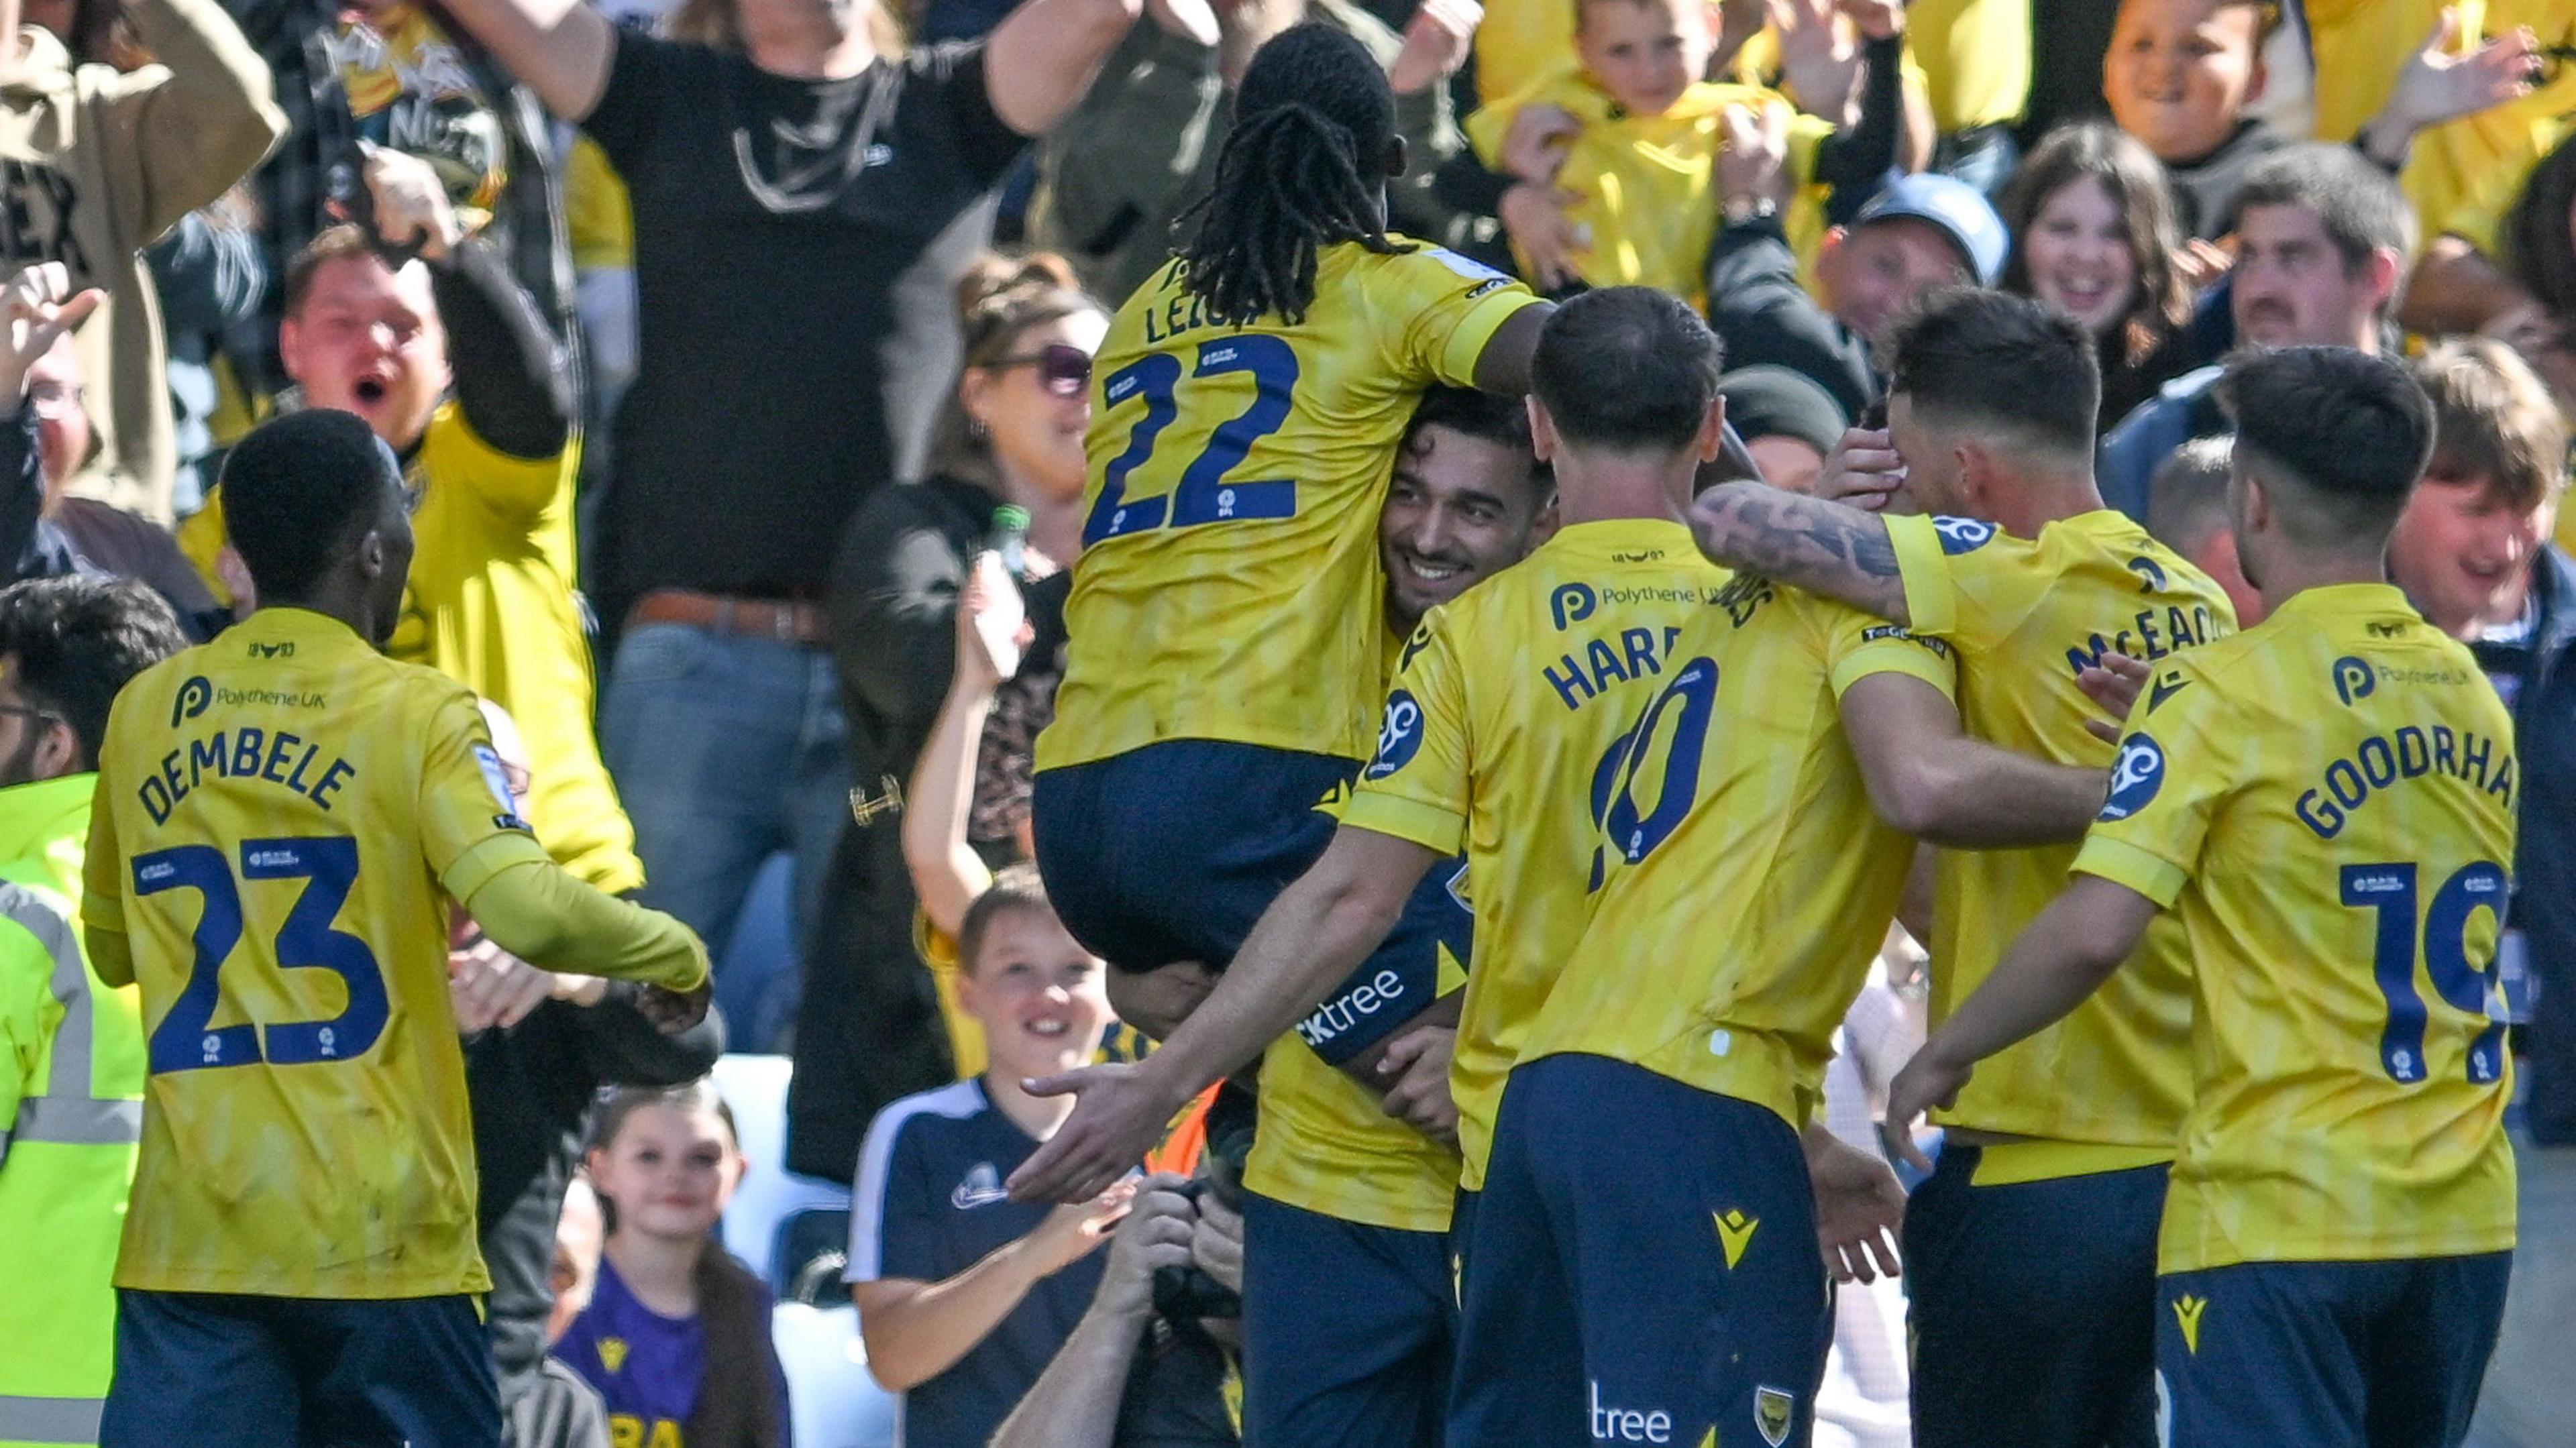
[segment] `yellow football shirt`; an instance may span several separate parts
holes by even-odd
[[[2075,683],[2080,669],[2108,650],[2140,658],[2162,674],[2176,653],[2235,630],[2233,607],[2217,584],[2117,511],[2101,510],[2051,523],[2026,540],[1976,520],[1899,516],[1887,519],[1915,633],[1947,639],[1957,651],[1960,714],[1968,733],[2001,747],[2061,764],[2109,768],[2115,751],[2084,728],[2095,711]],[[1982,1063],[1955,1109],[1935,1116],[1946,1124],[2057,1141],[2170,1150],[2189,1095],[2190,956],[2179,921],[2160,921],[2134,958],[2105,988],[2061,1022]],[[2023,850],[1943,850],[1937,859],[1931,1015],[1938,1024],[1983,983],[2011,942],[2063,887],[2076,842]]]
[[[1465,122],[1468,137],[1487,167],[1499,167],[1501,147],[1513,118],[1529,104],[1555,105],[1571,113],[1583,127],[1568,147],[1556,184],[1578,195],[1567,216],[1588,234],[1590,245],[1575,258],[1579,276],[1589,286],[1643,285],[1676,294],[1704,311],[1707,259],[1717,228],[1721,201],[1712,170],[1723,143],[1722,116],[1728,107],[1793,109],[1786,97],[1762,86],[1696,82],[1668,109],[1657,115],[1630,114],[1580,71],[1559,71],[1529,90],[1480,109]],[[1786,171],[1796,188],[1782,226],[1804,259],[1825,231],[1823,202],[1827,188],[1814,184],[1817,147],[1836,132],[1830,121],[1794,112],[1789,123]]]
[[[115,1281],[123,1288],[374,1300],[479,1291],[490,1285],[477,1252],[475,1167],[462,1058],[447,982],[447,900],[465,898],[504,869],[547,857],[515,814],[472,694],[434,670],[388,661],[339,621],[299,609],[265,608],[218,638],[147,669],[120,693],[107,730],[86,859],[83,918],[93,929],[123,932],[141,993],[149,1070],[140,1161]]]
[[[1246,1166],[1245,1185],[1266,1197],[1340,1220],[1407,1231],[1447,1231],[1459,1175],[1459,1153],[1385,1113],[1377,1094],[1326,1062],[1292,1031],[1267,1048],[1260,1069],[1261,1126]],[[1448,996],[1473,978],[1445,946],[1439,948],[1436,996]],[[1456,875],[1457,866],[1444,860],[1436,869]]]
[[[1229,741],[1359,760],[1369,753],[1384,637],[1376,524],[1393,456],[1420,393],[1434,383],[1470,386],[1484,346],[1510,316],[1538,300],[1519,284],[1443,249],[1421,244],[1388,256],[1342,242],[1321,250],[1313,304],[1298,324],[1268,316],[1245,328],[1212,324],[1180,281],[1181,261],[1171,262],[1119,309],[1095,363],[1084,544],[1066,609],[1070,651],[1052,722],[1036,745],[1039,770],[1082,764],[1173,738]]]
[[[2160,1245],[2160,1270],[2174,1273],[2242,1262],[2416,1258],[2508,1250],[2515,1242],[2515,1167],[2502,1125],[2510,1089],[2495,957],[2516,838],[2514,724],[2468,651],[2424,623],[2394,587],[2351,585],[2302,591],[2259,626],[2183,655],[2131,717],[2108,803],[2073,867],[2134,889],[2181,916],[2195,965],[2194,1091],[2170,1185]]]
[[[1476,85],[1481,95],[1489,97],[1513,95],[1575,65],[1576,0],[1491,0],[1475,30]]]
[[[2462,28],[2452,53],[2463,54],[2520,26],[2532,26],[2544,45],[2576,42],[2567,0],[2306,0],[2305,12],[2315,59],[2315,135],[2323,141],[2348,142],[2386,101],[2401,70],[2428,36],[2441,9],[2457,8]],[[2497,226],[2533,169],[2576,126],[2576,65],[2560,64],[2548,84],[2502,105],[2428,129],[2415,138],[2399,182],[2421,221],[2425,239],[2450,231],[2493,253]]]
[[[1457,1152],[1385,1113],[1380,1096],[1318,1056],[1300,1035],[1293,1031],[1276,1040],[1263,1055],[1260,1082],[1263,1127],[1246,1166],[1246,1185],[1270,1198],[1335,1218],[1404,1230],[1446,1231],[1460,1171]],[[1464,987],[1466,968],[1445,946],[1438,950],[1434,1001]],[[1353,792],[1348,782],[1337,784],[1315,809],[1340,822]],[[1446,860],[1435,867],[1464,905],[1465,869]],[[1403,640],[1389,635],[1382,657],[1387,673],[1392,675]]]
[[[1672,679],[1675,639],[1723,597],[1728,574],[1700,555],[1685,526],[1673,520],[1616,520],[1568,525],[1521,562],[1429,614],[1405,647],[1387,707],[1379,755],[1364,772],[1344,821],[1448,854],[1464,848],[1473,889],[1476,959],[1466,989],[1451,1078],[1468,1189],[1481,1189],[1502,1084],[1560,965],[1590,917],[1600,785],[1649,705]]]
[[[1906,23],[1906,53],[1919,66],[1937,132],[1946,134],[1981,125],[2007,123],[2018,119],[2025,109],[2032,75],[2031,5],[2025,0],[1910,0]]]
[[[1861,678],[1886,671],[1914,676],[1955,697],[1951,648],[1815,596],[1742,576],[1673,643],[1662,688],[1641,718],[1632,745],[1599,783],[1603,879],[1592,917],[1532,1025],[1519,1060],[1579,1052],[1630,1062],[1693,1087],[1763,1105],[1800,1130],[1818,1109],[1834,1032],[1864,982],[1898,903],[1915,845],[1877,817],[1840,724],[1839,697]]]
[[[386,651],[399,660],[428,664],[498,704],[517,721],[531,760],[526,815],[553,858],[586,882],[612,894],[634,890],[645,880],[633,832],[599,752],[594,723],[596,679],[588,628],[578,594],[575,519],[578,448],[569,446],[547,459],[522,459],[494,450],[476,434],[452,399],[436,410],[406,471],[421,498],[414,513],[415,553],[400,618]],[[212,569],[224,538],[220,487],[180,531],[193,561],[227,606],[232,601]]]

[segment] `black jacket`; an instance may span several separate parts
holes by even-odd
[[[1848,422],[1857,422],[1880,395],[1881,382],[1873,365],[1867,340],[1828,313],[1800,283],[1797,260],[1776,218],[1723,226],[1713,242],[1708,291],[1711,324],[1723,342],[1728,369],[1766,363],[1784,366],[1817,382],[1836,398]]]
[[[2539,620],[2513,706],[2520,774],[2519,825],[2512,921],[2521,933],[2538,992],[2523,1043],[2530,1062],[2529,1126],[2536,1140],[2546,1145],[2576,1145],[2576,656],[2576,558],[2551,545],[2535,564],[2534,588],[2540,599]]]

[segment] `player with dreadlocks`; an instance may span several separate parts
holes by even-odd
[[[1384,183],[1405,167],[1384,72],[1348,35],[1310,23],[1276,36],[1250,62],[1195,239],[1121,307],[1096,362],[1085,544],[1066,613],[1071,649],[1054,722],[1039,741],[1034,809],[1038,861],[1065,924],[1110,964],[1110,996],[1122,1019],[1160,1037],[1205,994],[1271,900],[1317,858],[1335,829],[1316,801],[1346,787],[1375,748],[1377,704],[1400,642],[1386,637],[1375,526],[1399,443],[1420,394],[1435,383],[1521,393],[1548,304],[1489,268],[1386,231]],[[1398,1073],[1375,1070],[1399,1030],[1454,1022],[1470,918],[1443,869],[1413,895],[1380,950],[1264,1058],[1260,1133],[1247,1171],[1245,1435],[1276,1447],[1439,1443],[1455,1320],[1446,1233],[1459,1162],[1442,1120],[1421,1131],[1388,1117],[1379,1099]],[[1014,1179],[1022,1197],[1061,1194],[1065,1174],[1043,1148]],[[1446,1050],[1428,1050],[1408,1077],[1445,1076]],[[1116,1108],[1090,1091],[1075,1116]]]

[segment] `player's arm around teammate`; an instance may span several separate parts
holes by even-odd
[[[1885,1136],[1910,1162],[1927,1171],[1932,1165],[1912,1140],[1911,1123],[1929,1108],[1953,1104],[1977,1062],[2029,1036],[2070,1013],[2106,981],[2133,954],[2161,906],[2135,890],[2099,876],[2078,874],[2016,941],[1990,978],[1904,1067],[1889,1089]]]
[[[1332,994],[1397,924],[1415,888],[1442,857],[1421,844],[1344,824],[1313,867],[1285,889],[1249,935],[1221,982],[1173,1037],[1141,1063],[1093,1066],[1030,1084],[1040,1095],[1081,1094],[1081,1108],[1010,1180],[1012,1193],[1019,1201],[1094,1197],[1121,1176],[1149,1149],[1180,1104],[1251,1060]]]
[[[1892,673],[1863,679],[1844,694],[1840,714],[1877,812],[1892,826],[1936,845],[1970,848],[2008,847],[2078,839],[2099,807],[2106,787],[2102,771],[2058,765],[1986,744],[1965,733],[1956,703],[1919,679]],[[1721,563],[1841,601],[1904,628],[1911,622],[1895,549],[1882,518],[1841,503],[1791,494],[1756,483],[1726,483],[1704,493],[1692,505],[1692,524],[1704,552]],[[1946,650],[1948,644],[1926,638],[1927,645]]]

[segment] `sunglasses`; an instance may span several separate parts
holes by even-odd
[[[1063,343],[1047,344],[1033,353],[1004,356],[984,365],[996,370],[1027,366],[1036,368],[1040,382],[1050,392],[1060,397],[1070,398],[1081,395],[1088,387],[1092,369],[1092,357],[1079,348]]]

